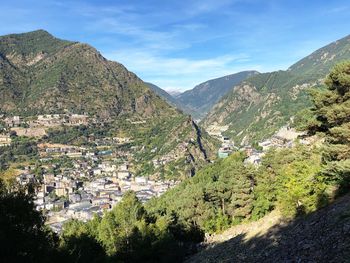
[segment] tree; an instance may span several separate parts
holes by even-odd
[[[315,116],[317,122],[309,126],[309,131],[319,131],[325,133],[325,144],[323,160],[326,165],[323,173],[328,182],[334,182],[340,186],[340,192],[348,188],[350,184],[350,62],[344,62],[335,66],[324,83],[328,86],[326,90],[318,91],[313,91],[313,99],[314,107],[311,109]]]
[[[325,204],[325,197],[326,185],[320,173],[321,169],[321,154],[317,147],[298,145],[291,149],[270,150],[264,157],[261,166],[256,174],[255,181],[253,209],[252,215],[254,220],[260,218],[275,208],[279,208],[284,216],[291,217],[314,211],[321,206]]]
[[[57,253],[56,249],[57,241],[53,233],[44,226],[45,219],[40,212],[36,211],[31,194],[27,195],[25,189],[7,185],[0,179],[0,262],[48,262],[52,261],[52,256]]]
[[[290,164],[284,167],[284,174],[281,188],[279,189],[278,200],[277,200],[279,207],[284,215],[288,217],[294,217],[298,215],[309,213],[315,211],[318,207],[321,198],[325,190],[325,186],[322,181],[319,181],[317,177],[321,168],[320,162],[311,158],[304,160],[297,160]]]
[[[64,225],[64,230],[61,236],[61,251],[66,254],[68,259],[75,262],[158,262],[178,262],[182,260],[185,255],[186,249],[184,245],[185,238],[183,237],[184,227],[177,223],[177,218],[170,215],[155,217],[149,216],[146,211],[133,192],[127,192],[121,201],[110,211],[105,213],[102,219],[96,216],[90,221],[85,223],[75,220],[73,220]]]
[[[87,223],[83,223],[82,221],[74,220],[70,221],[64,225],[64,231],[60,238],[60,248],[61,252],[65,254],[65,258],[66,258],[73,262],[102,262],[106,260],[106,255],[104,250],[102,246],[96,239],[95,232],[96,234],[96,227],[100,221],[98,217],[94,217],[92,220]]]

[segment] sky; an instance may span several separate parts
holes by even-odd
[[[267,72],[286,69],[291,65],[321,47],[350,34],[350,0],[241,0],[176,0],[103,0],[89,1],[57,0],[0,0],[1,8],[1,16],[0,35],[32,31],[38,29],[44,29],[59,38],[87,43],[95,47],[108,59],[120,62],[146,82],[151,82],[168,91],[177,90],[182,91],[187,90],[204,81],[245,70],[257,70],[261,72]]]

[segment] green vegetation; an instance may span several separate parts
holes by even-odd
[[[147,206],[154,214],[177,213],[180,219],[188,224],[199,226],[204,232],[212,232],[219,231],[242,220],[257,219],[276,208],[280,209],[286,217],[293,217],[312,212],[323,206],[335,196],[334,189],[338,187],[341,193],[349,187],[349,123],[350,63],[344,63],[335,67],[326,80],[327,90],[320,90],[313,95],[314,106],[311,111],[313,114],[311,120],[307,125],[310,133],[321,132],[325,134],[325,142],[324,147],[298,145],[297,147],[290,149],[272,150],[264,156],[262,164],[257,169],[244,165],[242,156],[235,154],[224,160],[218,161],[214,164],[203,169],[194,177],[184,182],[176,188],[169,191],[161,197],[148,203]]]
[[[199,128],[194,125],[191,118],[187,116],[181,115],[180,116],[172,117],[143,125],[142,128],[132,129],[129,130],[130,137],[135,138],[132,144],[143,148],[135,153],[136,167],[136,173],[139,175],[146,175],[148,171],[152,170],[153,164],[150,162],[155,159],[160,159],[164,156],[169,156],[172,160],[164,166],[154,169],[155,173],[162,177],[177,179],[182,178],[186,178],[191,175],[191,170],[197,170],[205,166],[209,159],[214,159],[216,150],[219,146],[217,141],[212,138],[205,132],[197,133]]]
[[[36,114],[57,113],[63,113],[69,111],[76,113],[87,113],[105,119],[118,116],[157,117],[178,114],[175,110],[153,92],[135,75],[131,73],[122,65],[105,59],[97,50],[85,44],[61,40],[42,30],[21,34],[14,34],[0,37],[0,62],[1,68],[0,77],[4,80],[0,86],[3,101],[0,105],[0,111],[9,115],[31,116]]]
[[[37,148],[36,143],[35,141],[26,137],[22,137],[12,136],[12,142],[10,146],[8,146],[0,147],[0,171],[7,170],[5,169],[9,168],[10,163],[19,162],[24,162],[29,160],[33,160],[36,157],[38,157],[38,152]]]
[[[51,36],[49,33],[43,30],[39,30],[24,34],[13,34],[5,36],[1,36],[0,39],[1,44],[0,47],[0,52],[4,54],[11,53],[16,53],[23,56],[30,55],[34,55],[40,52],[48,54],[53,54],[60,49],[73,44],[74,42],[60,40]]]
[[[40,30],[22,34],[16,34],[0,37],[0,78],[6,80],[0,84],[1,101],[0,106],[0,112],[6,116],[17,115],[24,117],[54,113],[88,113],[90,120],[89,124],[76,127],[69,127],[65,126],[49,129],[47,136],[43,138],[43,142],[70,144],[78,146],[96,146],[88,139],[119,136],[132,138],[134,142],[120,147],[135,151],[135,174],[140,175],[148,175],[153,171],[161,177],[183,178],[187,177],[206,164],[208,159],[215,156],[216,142],[203,132],[199,138],[196,129],[189,118],[173,107],[169,105],[136,76],[120,64],[107,60],[95,49],[85,44],[66,41],[55,38],[45,31]],[[169,157],[171,167],[160,167],[158,171],[154,171],[151,163],[153,159],[161,158],[165,156]],[[190,143],[189,147],[179,150],[178,145]]]
[[[254,194],[254,200],[252,216],[253,219],[258,219],[277,207],[286,217],[294,217],[298,215],[306,214],[314,211],[325,204],[327,200],[327,186],[324,179],[320,174],[321,168],[321,154],[317,148],[311,149],[300,144],[298,147],[291,149],[285,149],[276,151],[272,150],[266,154],[261,165],[256,172]]]
[[[63,127],[53,129],[53,128],[49,129],[46,136],[44,137],[45,141],[52,142],[50,143],[69,144],[79,146],[93,146],[88,140],[89,136],[100,139],[101,138],[113,136],[108,125],[99,126],[95,124],[89,124],[91,125],[67,126],[61,126]]]
[[[218,125],[230,125],[225,134],[233,139],[237,144],[243,141],[251,143],[257,141],[267,138],[288,122],[291,117],[301,110],[305,109],[312,106],[308,92],[309,88],[316,85],[321,86],[322,81],[326,76],[334,65],[344,60],[350,58],[349,40],[349,36],[320,49],[293,65],[286,71],[279,71],[255,75],[249,78],[232,90],[218,102],[203,121],[205,126],[219,122]]]
[[[73,220],[65,224],[64,231],[59,238],[44,225],[45,219],[40,212],[36,211],[33,203],[31,187],[27,189],[19,188],[14,185],[7,186],[0,179],[0,206],[1,210],[0,223],[0,261],[5,262],[135,262],[180,262],[190,250],[192,244],[201,240],[201,233],[195,229],[185,230],[177,220],[176,216],[163,216],[156,218],[151,216],[137,199],[133,192],[126,193],[120,203],[113,208],[111,212],[106,212],[102,219],[96,216],[87,223]]]
[[[300,145],[290,149],[269,150],[264,157],[261,166],[254,167],[244,163],[244,153],[237,152],[202,169],[193,177],[186,180],[160,197],[151,200],[144,206],[137,199],[134,193],[128,192],[118,204],[101,218],[97,217],[86,223],[74,221],[67,223],[58,242],[43,226],[43,218],[35,211],[30,197],[23,195],[24,191],[12,192],[0,183],[0,201],[1,211],[6,211],[0,218],[0,239],[4,245],[0,247],[5,252],[0,255],[6,259],[12,257],[16,259],[28,258],[34,262],[38,257],[38,253],[44,249],[43,256],[37,261],[43,261],[49,253],[59,255],[55,259],[64,259],[76,262],[141,262],[180,262],[190,251],[194,244],[203,240],[203,234],[218,232],[245,221],[259,219],[277,207],[285,217],[291,218],[310,213],[325,205],[339,194],[348,191],[350,182],[349,174],[350,108],[350,62],[337,65],[326,80],[327,90],[321,90],[313,94],[314,105],[310,110],[314,115],[307,124],[309,133],[313,134],[317,132],[323,134],[325,141],[322,147],[315,145],[310,146]],[[28,241],[28,235],[36,237]],[[39,239],[40,243],[37,247],[33,247]],[[28,217],[22,216],[23,210]]]
[[[225,159],[218,160],[215,164],[210,165],[201,170],[192,178],[185,181],[175,188],[168,191],[160,198],[154,199],[147,203],[147,209],[156,215],[169,214],[167,215],[176,214],[181,222],[187,227],[197,226],[205,232],[212,233],[226,228],[232,224],[236,224],[249,217],[251,213],[253,197],[252,192],[254,167],[246,167],[243,163],[244,156],[240,153],[236,153]]]
[[[325,81],[328,89],[324,91],[316,91],[313,96],[313,100],[314,106],[311,110],[315,115],[308,124],[310,133],[321,132],[325,134],[325,142],[323,156],[323,162],[325,166],[322,172],[329,182],[340,186],[339,192],[348,191],[350,182],[350,99],[350,62],[346,62],[336,65]]]
[[[65,230],[61,237],[61,247],[67,251],[81,263],[83,258],[89,259],[84,254],[87,246],[81,243],[79,239],[85,236],[96,243],[94,249],[98,251],[97,257],[92,255],[95,259],[99,257],[101,261],[95,261],[99,262],[103,261],[103,254],[105,253],[104,259],[108,258],[113,261],[122,262],[179,262],[185,255],[187,251],[188,241],[195,238],[195,233],[183,231],[180,225],[176,222],[176,218],[171,216],[166,216],[155,218],[151,217],[137,199],[134,193],[128,192],[123,197],[122,201],[115,206],[110,212],[106,212],[101,220],[97,217],[85,224],[78,221],[71,221],[65,225]],[[79,244],[73,241],[79,240]]]
[[[185,112],[192,115],[196,119],[200,118],[202,119],[220,99],[230,91],[233,87],[237,85],[244,80],[253,75],[259,74],[257,71],[243,71],[237,73],[206,81],[196,86],[192,89],[184,92],[180,94],[176,97],[176,101],[180,108]]]
[[[41,213],[35,210],[35,207],[32,200],[32,192],[26,193],[25,189],[12,187],[4,184],[4,183],[0,178],[0,209],[1,213],[0,220],[0,262],[49,262],[52,256],[56,255],[55,246],[56,242],[54,236],[44,225],[45,220]]]
[[[94,124],[75,126],[65,126],[49,129],[46,136],[41,140],[45,142],[67,144],[82,146],[97,147],[89,138],[98,139],[118,137],[118,136],[132,138],[131,142],[120,145],[113,146],[116,150],[131,151],[134,155],[134,171],[137,176],[147,176],[155,174],[162,178],[183,179],[191,175],[191,170],[197,170],[206,165],[209,159],[214,159],[216,150],[219,146],[218,142],[212,138],[205,132],[200,131],[197,135],[199,128],[192,123],[192,119],[188,116],[180,114],[179,115],[164,117],[160,119],[149,119],[145,122],[140,122],[133,123],[129,120],[125,119],[120,119],[114,122],[99,124]],[[155,168],[151,160],[162,159],[165,155],[172,159],[165,165]],[[180,149],[176,149],[180,145],[184,146]]]
[[[251,219],[256,220],[276,208],[280,209],[285,216],[291,217],[312,212],[327,202],[327,192],[330,188],[321,174],[321,155],[318,149],[309,149],[304,146],[300,145],[294,149],[272,150],[263,158],[262,165],[257,168],[249,166],[243,163],[244,157],[241,153],[236,153],[201,170],[192,178],[185,181],[159,198],[151,200],[146,206],[152,213],[159,215],[176,213],[181,221],[188,226],[197,226],[205,232],[210,233],[221,231],[231,226]]]

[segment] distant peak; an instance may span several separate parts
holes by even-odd
[[[49,37],[54,38],[54,36],[47,31],[42,29],[37,29],[39,30],[30,31],[28,32],[18,33],[6,35],[3,37]]]
[[[36,33],[34,32],[40,33],[49,34],[49,32],[43,29],[38,29],[36,30],[30,31],[27,33]]]
[[[39,29],[37,30],[36,30],[28,32],[30,35],[30,33],[35,34],[39,34],[52,36],[52,37],[54,36],[47,31],[43,29]]]
[[[69,45],[73,44],[74,42],[59,39],[55,37],[45,30],[40,29],[38,30],[32,31],[24,33],[19,33],[2,36],[0,36],[0,51],[4,54],[8,54],[15,53],[23,55],[29,55],[41,53],[53,54],[62,48]]]

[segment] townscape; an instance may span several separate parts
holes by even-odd
[[[136,262],[194,262],[346,262],[350,257],[350,64],[349,6],[342,0],[320,4],[292,3],[241,1],[162,1],[115,3],[111,1],[89,1],[82,3],[57,0],[43,5],[31,0],[31,4],[7,3],[4,7],[4,29],[0,38],[0,262]],[[24,28],[35,28],[45,28],[21,33]]]
[[[61,232],[63,223],[72,218],[84,221],[92,219],[95,214],[102,216],[104,211],[110,211],[115,204],[119,202],[125,192],[131,190],[135,192],[139,200],[144,203],[153,197],[159,196],[170,188],[174,187],[180,181],[170,180],[160,180],[134,176],[129,162],[134,156],[127,150],[112,150],[114,145],[122,145],[130,142],[131,138],[121,137],[94,139],[91,142],[100,147],[89,148],[63,144],[41,143],[37,145],[40,157],[35,165],[22,166],[16,180],[21,186],[32,184],[36,186],[34,202],[37,210],[44,212],[47,217],[47,224],[56,232]],[[80,125],[87,124],[88,116],[74,114],[69,116],[56,114],[50,115],[40,115],[32,121],[24,123],[18,115],[3,120],[9,130],[23,136],[42,136],[47,128],[59,125]],[[0,146],[8,146],[12,143],[10,133],[1,133],[0,138]],[[35,170],[40,165],[40,174]],[[160,160],[154,160],[156,166]]]
[[[303,138],[304,132],[297,131],[288,125],[282,127],[272,136],[268,139],[262,141],[258,143],[254,146],[250,145],[240,145],[240,147],[236,146],[232,140],[228,137],[223,135],[227,128],[228,127],[222,126],[215,126],[209,127],[208,132],[211,136],[215,137],[221,141],[221,145],[218,151],[218,158],[226,158],[231,154],[236,151],[243,151],[246,155],[245,163],[249,163],[255,165],[260,165],[262,158],[268,150],[272,148],[276,149],[291,148],[295,146],[296,141],[302,144],[309,145],[312,138]]]
[[[61,232],[63,224],[70,219],[76,219],[84,221],[91,220],[95,214],[102,216],[104,211],[108,211],[121,200],[124,193],[130,190],[134,191],[141,202],[145,202],[164,193],[169,189],[177,185],[180,181],[151,179],[134,175],[130,163],[134,155],[127,150],[111,150],[113,145],[122,145],[130,142],[133,138],[121,137],[100,139],[91,138],[91,142],[99,146],[101,150],[91,149],[72,145],[45,143],[38,144],[39,154],[39,164],[42,169],[39,177],[34,172],[35,166],[25,166],[18,175],[16,179],[20,185],[33,184],[37,186],[35,190],[35,202],[37,210],[44,212],[47,217],[47,224],[57,233]],[[246,144],[238,148],[231,139],[223,135],[227,127],[212,127],[208,129],[210,135],[220,140],[222,144],[217,153],[219,158],[225,158],[236,151],[243,151],[246,155],[245,163],[259,165],[266,151],[271,148],[290,148],[294,146],[295,141],[302,133],[296,131],[288,126],[284,126],[270,138],[259,143],[257,148]],[[63,125],[75,126],[88,124],[89,119],[87,115],[69,114],[50,114],[27,118],[26,122],[19,116],[3,118],[3,122],[9,130],[23,136],[43,136],[47,128]],[[1,133],[0,138],[0,146],[8,146],[11,142],[11,137],[9,133]],[[152,160],[152,164],[156,167],[167,162],[167,157]],[[298,140],[302,143],[307,144],[306,140]]]

